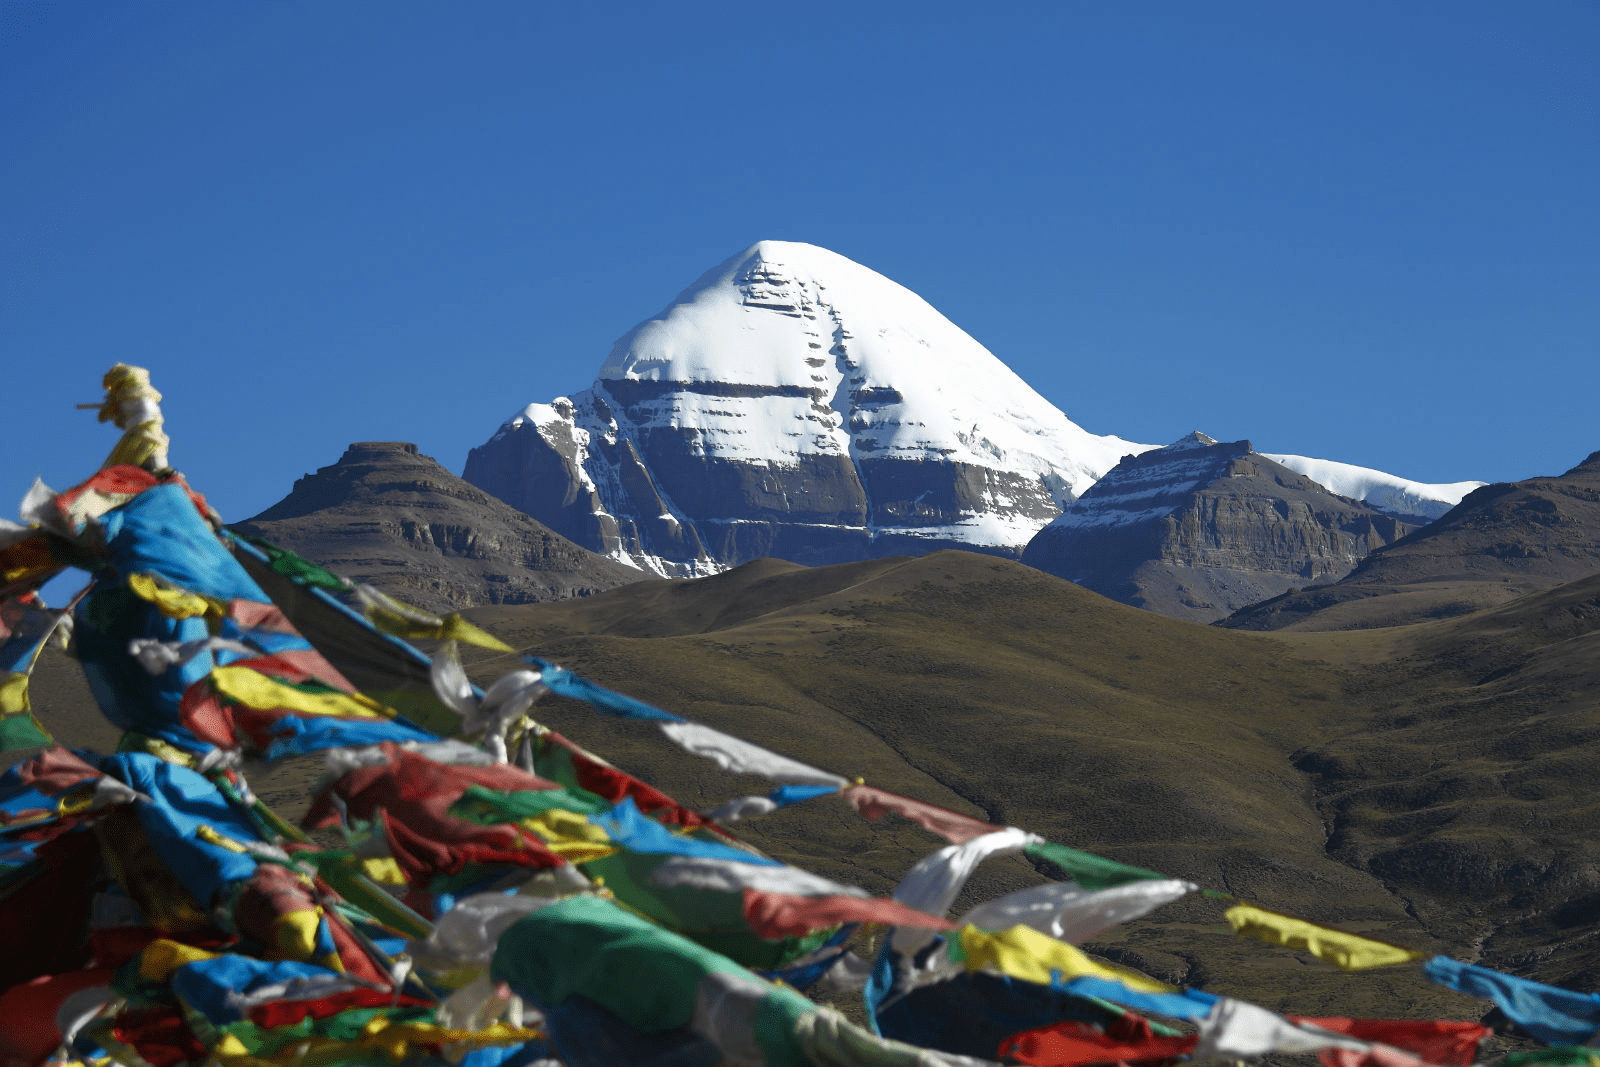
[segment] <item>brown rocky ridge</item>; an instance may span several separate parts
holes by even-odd
[[[1600,452],[1595,452],[1563,475],[1488,485],[1474,491],[1440,519],[1394,544],[1379,548],[1339,581],[1313,588],[1301,588],[1240,610],[1220,624],[1231,628],[1263,630],[1325,630],[1381,627],[1462,615],[1600,572]]]
[[[1125,458],[1028,543],[1021,561],[1127,604],[1194,621],[1209,622],[1289,589],[1345,575],[1370,552],[1401,537],[1413,528],[1395,517],[1333,493],[1316,482],[1254,452],[1248,440],[1222,444],[1197,431],[1172,445]]]
[[[356,582],[367,583],[428,611],[449,611],[482,604],[538,602],[592,594],[646,578],[644,572],[582,548],[506,504],[458,478],[412,444],[399,442],[360,442],[351,445],[337,463],[300,478],[283,500],[245,522],[234,524],[236,532],[262,537]]]

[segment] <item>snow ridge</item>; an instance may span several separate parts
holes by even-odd
[[[1417,516],[1432,520],[1445,514],[1473,490],[1488,483],[1480,481],[1464,481],[1452,483],[1422,483],[1372,469],[1328,460],[1292,455],[1262,453],[1268,458],[1317,482],[1336,494],[1367,503],[1371,507],[1400,516]]]

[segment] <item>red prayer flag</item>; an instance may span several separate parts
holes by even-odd
[[[1086,1022],[1063,1022],[1013,1035],[1001,1043],[997,1056],[1035,1067],[1077,1067],[1088,1064],[1113,1062],[1151,1064],[1164,1063],[1188,1054],[1198,1042],[1198,1035],[1156,1036],[1143,1018],[1129,1014],[1102,1028]]]
[[[1414,1020],[1354,1019],[1339,1017],[1308,1017],[1290,1015],[1290,1019],[1351,1036],[1360,1040],[1382,1043],[1410,1053],[1430,1063],[1462,1067],[1475,1063],[1479,1044],[1492,1030],[1475,1022]],[[1361,1059],[1359,1053],[1354,1060],[1338,1059],[1342,1067],[1351,1067]]]
[[[953,929],[955,924],[886,898],[869,898],[839,895],[813,897],[762,891],[744,888],[744,919],[756,933],[765,938],[776,939],[788,936],[799,936],[840,923],[865,922],[933,929]]]
[[[505,864],[537,869],[561,866],[567,861],[549,850],[537,836],[517,826],[505,824],[485,826],[449,815],[450,809],[470,786],[506,791],[555,789],[557,785],[507,764],[461,765],[438,763],[386,742],[387,763],[358,768],[341,777],[318,796],[301,823],[312,829],[336,824],[341,816],[333,798],[341,798],[350,817],[375,820],[381,810],[389,850],[412,885],[422,885],[435,874],[458,872],[466,863]]]
[[[843,790],[842,794],[863,817],[871,821],[892,812],[914,821],[953,844],[963,844],[978,837],[1004,829],[981,820],[867,785],[854,785]]]

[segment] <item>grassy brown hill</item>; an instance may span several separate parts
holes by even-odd
[[[1462,618],[1384,630],[1266,634],[1217,629],[1133,609],[1015,562],[949,550],[916,559],[884,559],[814,569],[765,559],[701,581],[640,583],[579,600],[473,609],[468,615],[509,642],[625,692],[819,766],[1317,921],[1581,990],[1600,985],[1600,854],[1591,784],[1600,768],[1600,576]],[[1428,984],[1412,966],[1348,975],[1308,957],[1232,936],[1221,917],[1225,903],[1197,895],[1095,940],[1091,950],[1169,981],[1242,996],[1276,1009],[1328,1014],[1477,1018],[1488,1005]],[[882,894],[940,841],[898,818],[867,824],[836,799],[815,800],[734,827],[776,856]],[[767,780],[729,775],[667,743],[651,725],[606,718],[550,697],[536,709],[541,720],[698,807],[773,787]],[[42,718],[68,738],[92,724],[81,698],[53,683],[70,664],[51,652],[35,691]],[[980,867],[969,900],[1036,883],[1050,874],[1013,857]],[[259,778],[261,795],[294,816],[316,768],[304,763]],[[483,684],[520,664],[516,656],[478,655],[469,667]]]
[[[1564,474],[1480,487],[1434,523],[1367,556],[1347,577],[1329,585],[1295,590],[1240,610],[1218,624],[1232,628],[1260,630],[1326,630],[1380,627],[1463,615],[1600,572],[1600,451]]]
[[[411,444],[399,442],[353,443],[337,463],[298,479],[287,498],[234,528],[258,536],[315,561],[354,581],[368,583],[418,606],[440,612],[489,603],[527,603],[589,594],[645,578],[642,572],[581,547],[450,473]]]
[[[1583,989],[1600,983],[1600,948],[1586,932],[1600,914],[1600,847],[1587,840],[1594,810],[1587,785],[1600,762],[1596,584],[1579,583],[1459,620],[1382,631],[1273,635],[1217,630],[1132,609],[1014,563],[961,552],[812,569],[764,560],[700,582],[631,587],[579,602],[474,610],[472,617],[508,640],[626,692],[824,767],[1316,920]],[[1198,899],[1103,938],[1096,949],[1162,977],[1241,993],[1277,1007],[1350,1012],[1476,1014],[1479,1007],[1426,985],[1406,968],[1351,977],[1217,932],[1221,906]],[[747,837],[823,872],[882,892],[934,842],[915,828],[868,826],[822,800],[748,824]],[[601,718],[553,700],[540,711],[548,722],[697,805],[771,787],[761,780],[738,781],[662,742],[653,729]],[[987,895],[1039,878],[1017,862],[982,870],[974,894]],[[477,663],[485,681],[513,659]]]

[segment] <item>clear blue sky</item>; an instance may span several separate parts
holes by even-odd
[[[613,341],[716,263],[761,238],[816,242],[915,289],[1090,431],[1161,443],[1193,430],[1432,481],[1514,479],[1568,469],[1600,444],[1600,4],[1586,3],[1060,3],[1004,5],[905,3],[563,5],[477,0],[469,3],[0,0],[0,359],[7,381],[6,516],[36,474],[59,489],[89,475],[117,436],[71,405],[99,398],[99,375],[116,360],[148,366],[165,397],[173,460],[230,520],[259,512],[356,439],[409,439],[454,470],[516,408],[589,386]]]

